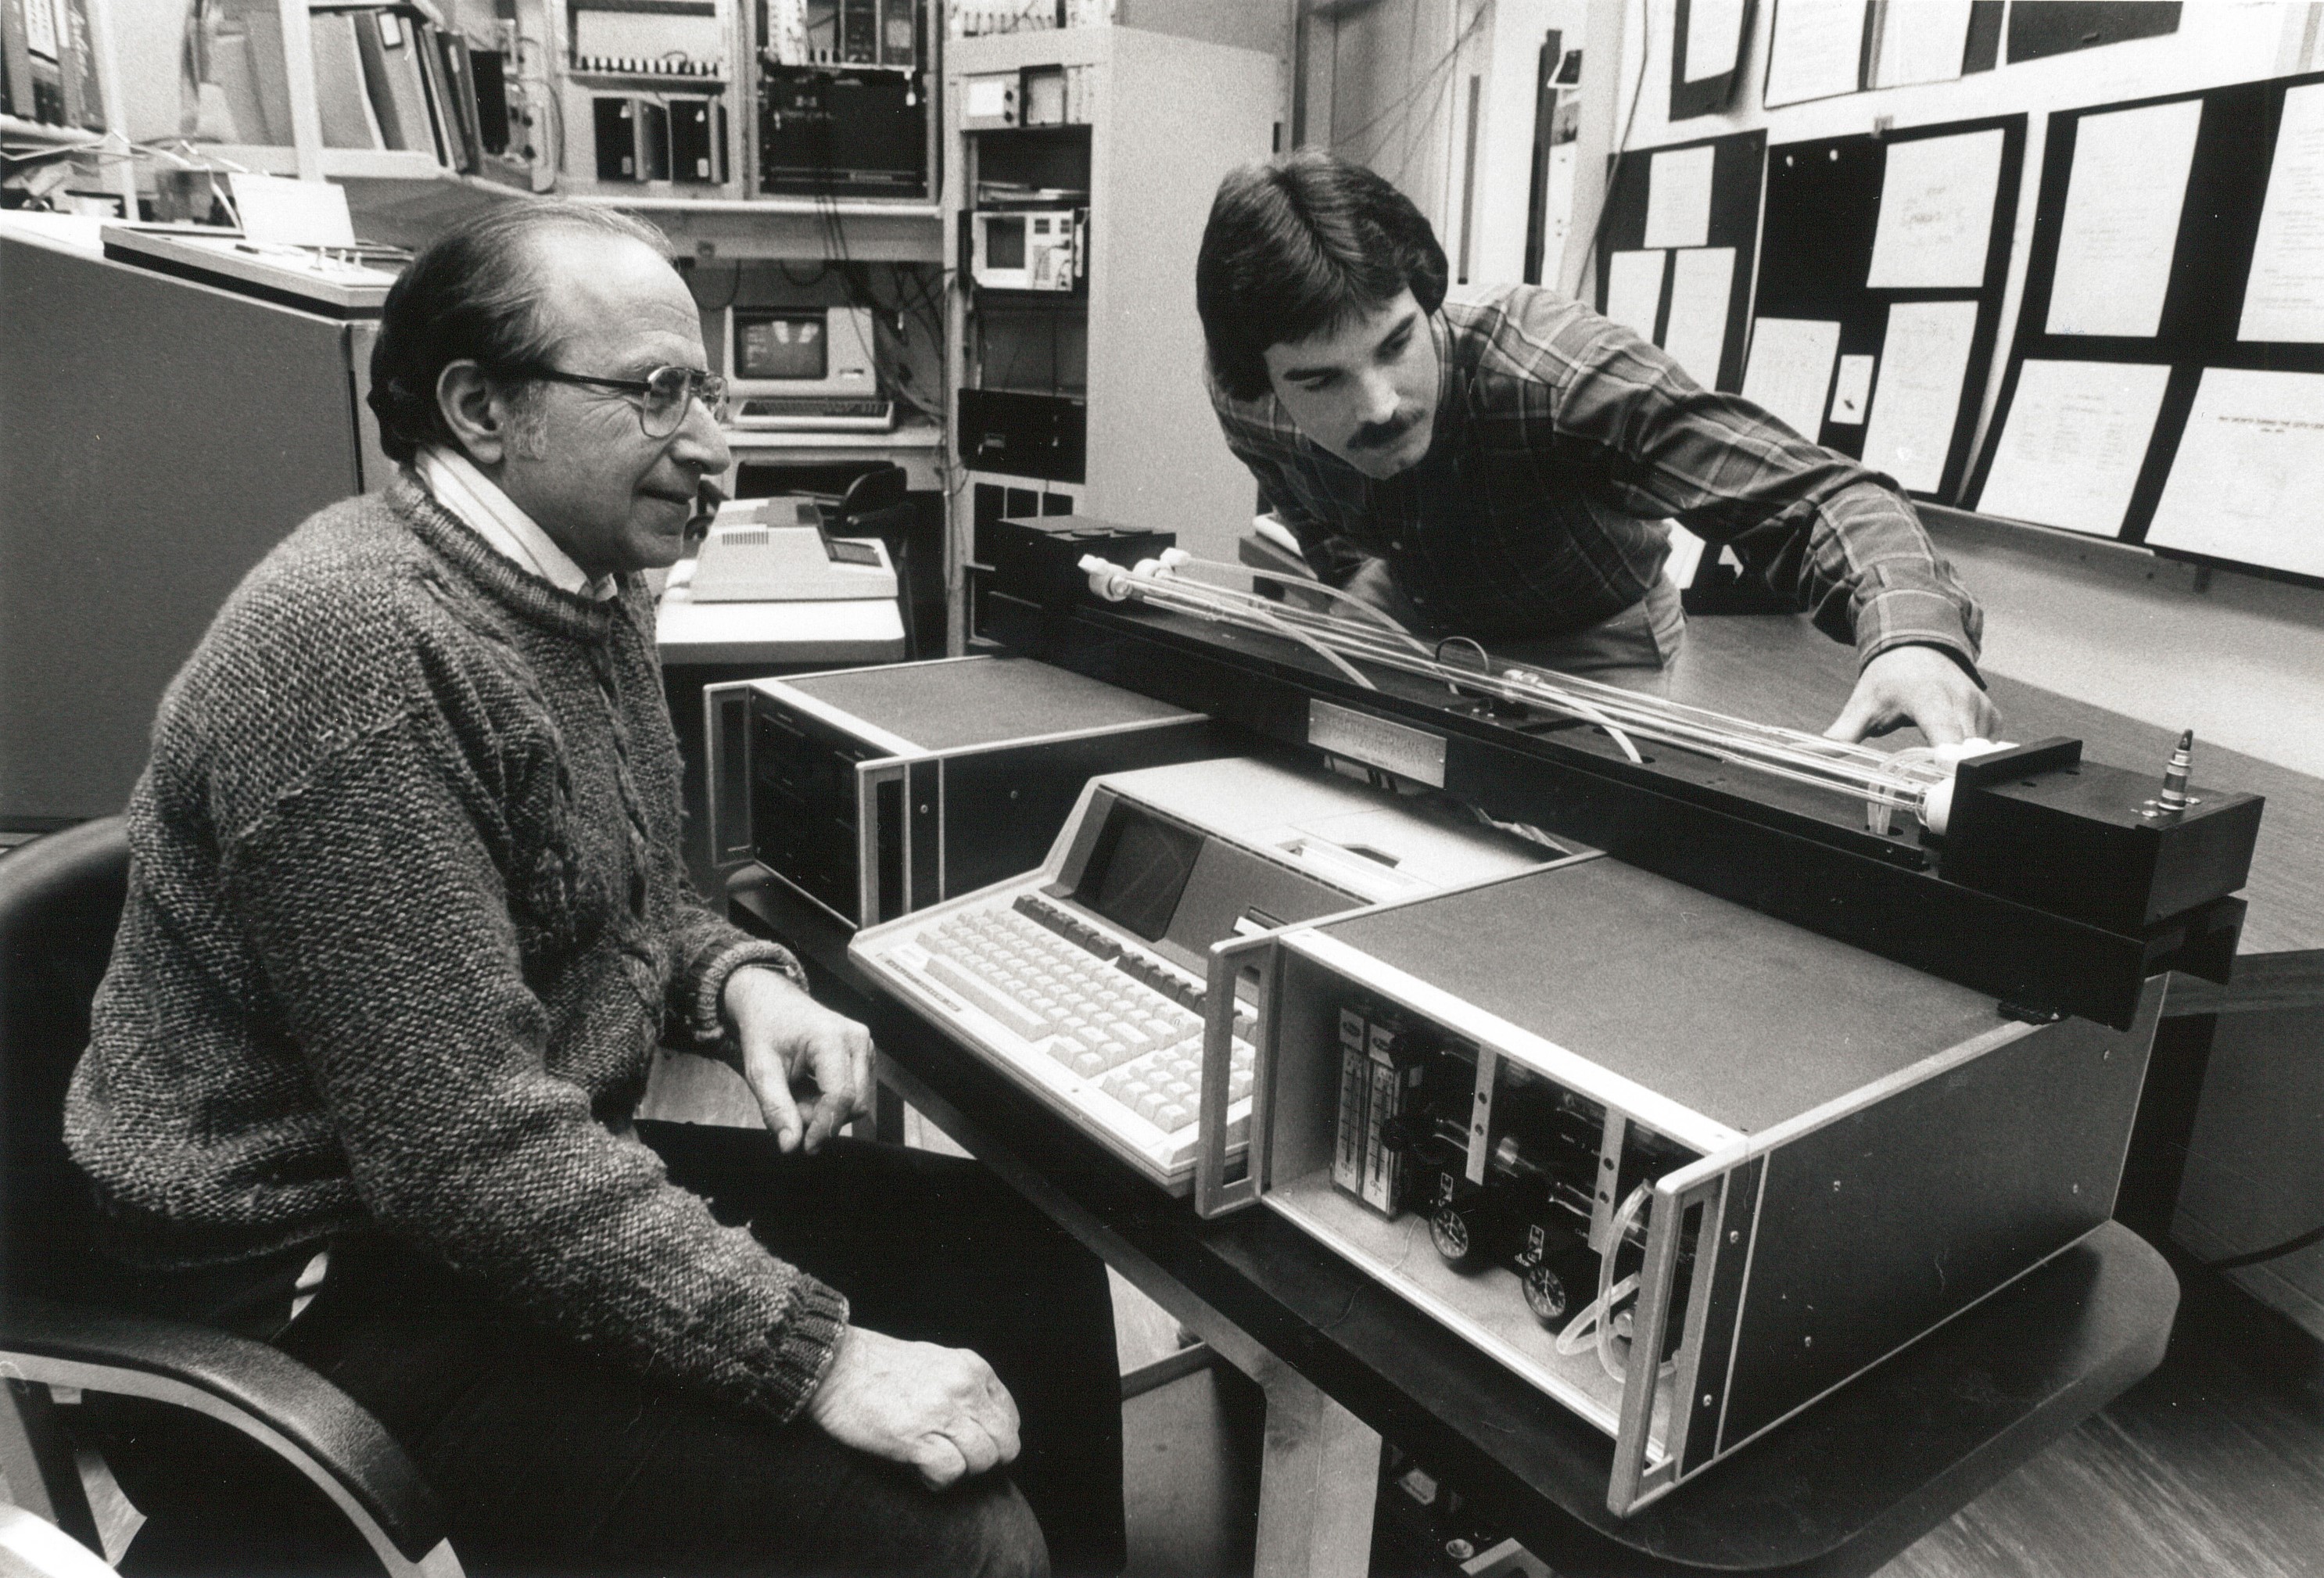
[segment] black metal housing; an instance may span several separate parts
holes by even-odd
[[[1978,758],[1960,766],[1939,871],[1944,878],[2119,932],[2139,931],[2245,885],[2264,805],[2262,796],[2198,787],[2191,806],[2173,812],[2159,805],[2160,775],[2082,761],[2079,742],[2052,739]]]

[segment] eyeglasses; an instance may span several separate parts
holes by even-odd
[[[512,370],[552,382],[611,389],[636,397],[645,436],[659,439],[672,436],[683,423],[694,399],[701,400],[715,420],[723,423],[727,416],[727,388],[724,377],[678,365],[664,365],[652,369],[643,380],[625,380],[580,374],[548,367],[524,366]]]

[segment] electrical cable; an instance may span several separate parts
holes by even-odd
[[[1434,87],[1440,73],[1449,69],[1472,32],[1481,25],[1489,8],[1482,7],[1446,50],[1408,88],[1342,137],[1334,127],[1332,139],[1334,144],[1349,148],[1349,156],[1360,162],[1369,161],[1369,153],[1355,152],[1356,142]],[[1338,69],[1336,44],[1337,21],[1335,17],[1334,82],[1333,105],[1335,109]],[[1390,132],[1370,152],[1376,152],[1395,134]]]
[[[2208,1270],[2222,1271],[2240,1269],[2283,1258],[2324,1241],[2324,1224],[2272,1246],[2201,1263]]]

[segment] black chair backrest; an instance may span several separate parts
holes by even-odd
[[[88,1189],[62,1142],[62,1108],[71,1073],[88,1040],[91,1000],[108,964],[126,892],[129,851],[122,820],[112,817],[43,836],[0,857],[0,1289],[25,1296],[69,1298],[78,1288],[89,1250]]]
[[[890,464],[870,470],[854,479],[847,489],[839,507],[842,518],[850,521],[904,503],[908,490],[908,475],[901,466]]]

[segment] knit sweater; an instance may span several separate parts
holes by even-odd
[[[128,902],[66,1109],[67,1140],[97,1187],[116,1254],[155,1267],[231,1261],[371,1228],[392,1233],[479,1281],[530,1318],[654,1377],[702,1387],[741,1407],[788,1420],[819,1386],[847,1316],[845,1300],[714,1216],[625,1131],[660,1040],[732,1057],[718,1013],[725,979],[745,962],[800,973],[783,949],[751,939],[702,905],[678,857],[679,760],[663,700],[648,596],[635,576],[602,603],[560,591],[502,558],[409,478],[310,517],[248,575],[167,692],[127,817],[133,856]]]

